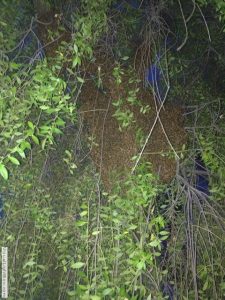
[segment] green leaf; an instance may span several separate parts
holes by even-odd
[[[20,148],[23,150],[27,149],[31,149],[31,144],[27,141],[22,141],[21,145],[20,143]]]
[[[98,235],[100,232],[101,231],[93,231],[92,234],[94,236]]]
[[[47,139],[45,138],[41,143],[41,147],[43,151],[45,148],[45,144],[46,146]]]
[[[31,128],[33,130],[34,130],[34,126],[32,122],[30,121],[28,121],[28,125],[30,129]]]
[[[137,265],[137,269],[139,270],[143,270],[141,269],[145,270],[146,269],[146,265],[144,261],[140,261]]]
[[[91,296],[91,300],[101,300],[101,298],[99,296],[95,295],[93,296]]]
[[[68,296],[75,296],[76,295],[76,291],[75,290],[73,291],[67,291]]]
[[[83,211],[80,213],[80,217],[81,215],[82,217],[87,215],[88,213],[88,211]]]
[[[162,241],[168,239],[168,236],[164,236],[159,239]]]
[[[20,163],[18,159],[12,156],[9,156],[8,159],[15,165],[20,165]]]
[[[206,280],[203,286],[203,291],[206,291],[208,287],[208,280]]]
[[[5,166],[4,164],[0,163],[0,174],[6,181],[8,178],[8,171]]]
[[[131,230],[135,230],[137,227],[138,226],[133,224],[127,229]]]
[[[77,227],[81,227],[87,224],[87,222],[80,220],[75,223],[75,224]]]
[[[7,24],[5,22],[1,21],[0,20],[0,24],[3,26],[7,26]]]
[[[153,247],[157,247],[160,243],[158,240],[155,240],[151,242],[150,243],[149,245]]]
[[[17,148],[17,152],[22,158],[26,158],[25,152],[20,148]]]
[[[77,76],[77,78],[78,82],[83,83],[84,83],[84,79],[80,77]]]
[[[105,296],[109,295],[112,291],[112,289],[110,288],[105,288],[107,289],[103,290],[103,296]]]
[[[76,56],[73,61],[73,67],[77,67],[76,66],[81,64],[81,59],[77,56]]]
[[[55,127],[53,129],[52,127],[52,132],[56,134],[62,134],[63,133],[59,128]]]
[[[42,105],[41,104],[40,109],[45,110],[49,109],[50,107],[46,105]]]
[[[34,135],[31,136],[31,137],[35,144],[39,145],[39,139]]]
[[[70,267],[73,269],[78,269],[82,268],[85,264],[86,263],[80,262],[75,262],[77,263],[72,263]]]
[[[78,53],[78,47],[75,43],[74,45],[74,49],[75,53]]]
[[[17,75],[15,78],[18,84],[21,85],[21,80]]]
[[[65,121],[64,121],[60,118],[58,118],[55,123],[57,126],[65,126]]]
[[[167,231],[162,231],[161,230],[160,235],[169,235],[169,232]]]

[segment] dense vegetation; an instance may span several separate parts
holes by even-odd
[[[183,299],[225,299],[225,260],[224,256],[225,238],[225,103],[225,55],[224,48],[225,26],[225,3],[221,0],[118,1],[106,0],[35,1],[1,0],[0,5],[0,174],[0,228],[1,246],[9,249],[9,299],[88,299],[92,300],[109,299]],[[115,116],[120,131],[136,130],[139,150],[132,159],[132,167],[115,174],[109,174],[110,186],[105,185],[101,173],[89,153],[95,141],[83,124],[81,95],[88,80],[84,69],[88,62],[94,62],[106,52],[113,66],[111,73],[115,90],[123,89],[124,75],[133,88],[129,90],[128,97],[114,101]],[[138,85],[151,64],[160,70],[160,92],[157,97],[154,86],[147,87],[158,104],[158,116],[166,104],[179,106],[184,116],[184,128],[187,134],[186,142],[179,151],[170,143],[170,150],[160,154],[176,161],[176,173],[170,182],[163,182],[142,155],[149,137],[136,127],[130,127],[134,123],[132,107],[138,107],[143,115],[151,108],[138,99]],[[93,83],[102,95],[107,92],[100,67]]]

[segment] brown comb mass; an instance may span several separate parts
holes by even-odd
[[[136,139],[136,132],[139,127],[147,137],[156,117],[156,110],[154,98],[149,90],[144,89],[142,84],[134,87],[129,83],[129,76],[125,69],[122,78],[122,82],[118,87],[113,76],[114,60],[106,55],[100,56],[99,51],[96,51],[95,61],[91,62],[85,62],[81,69],[85,82],[79,95],[80,113],[83,117],[84,122],[88,128],[88,135],[93,137],[94,142],[92,144],[90,153],[103,182],[106,188],[110,188],[112,184],[112,174],[117,174],[121,171],[131,171],[135,163],[130,159],[139,153],[141,148]],[[165,133],[164,133],[161,125],[158,120],[141,158],[152,163],[154,172],[158,174],[161,181],[167,183],[172,180],[176,172],[176,161],[174,158],[162,155],[169,152],[173,153],[166,137],[167,136],[176,151],[179,151],[186,142],[186,136],[183,125],[182,110],[181,108],[165,104],[160,113],[160,117]],[[140,113],[140,107],[128,105],[124,106],[133,112],[135,123],[127,129],[119,130],[119,123],[113,114],[115,113],[115,108],[111,103],[121,97],[126,98],[129,90],[139,87],[138,98],[142,104],[150,106],[150,110],[147,114]],[[50,58],[54,57],[61,41],[69,41],[71,37],[70,33],[64,31],[54,43],[48,39],[47,29],[56,30],[60,22],[53,13],[52,16],[42,17],[41,21],[46,22],[50,20],[48,27],[39,23],[39,33],[45,47],[46,56]],[[93,79],[98,77],[99,67],[103,86],[103,91],[98,89]],[[134,60],[138,61],[137,56]],[[62,68],[66,69],[67,65]]]
[[[98,58],[92,63],[86,64],[86,74],[97,75],[99,66],[101,71],[101,78],[103,82],[103,91],[99,90],[92,79],[86,80],[80,96],[81,106],[80,110],[83,116],[84,122],[88,125],[89,131],[89,135],[95,139],[91,151],[91,155],[106,187],[110,187],[110,174],[125,170],[131,170],[135,163],[130,159],[139,153],[141,149],[136,140],[136,132],[137,128],[141,128],[146,138],[156,118],[156,113],[155,102],[151,92],[146,90],[139,84],[140,89],[137,95],[142,104],[150,106],[150,110],[147,114],[140,113],[140,107],[128,105],[125,107],[133,112],[135,123],[127,129],[119,130],[119,124],[114,115],[115,111],[115,107],[111,104],[120,97],[125,98],[128,96],[128,91],[132,87],[128,80],[126,73],[122,76],[122,82],[118,87],[112,75],[114,66],[110,59],[104,58]],[[163,131],[161,124],[157,121],[151,136],[143,153],[142,158],[152,163],[153,169],[159,176],[162,182],[166,183],[171,181],[175,174],[176,170],[176,159],[162,155],[166,153],[173,152],[168,142],[168,138],[173,147],[178,151],[181,150],[182,146],[186,141],[186,135],[183,127],[182,110],[176,107],[166,104],[160,113],[160,117],[165,133]]]

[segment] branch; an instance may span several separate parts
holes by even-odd
[[[177,49],[177,51],[180,51],[186,43],[188,38],[188,35],[187,22],[185,19],[185,18],[182,7],[180,1],[181,0],[178,0],[179,5],[180,9],[184,24],[185,28],[185,37],[183,42]]]

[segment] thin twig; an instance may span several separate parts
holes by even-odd
[[[186,43],[188,38],[188,34],[187,23],[185,19],[184,13],[181,5],[180,0],[178,0],[179,5],[180,9],[184,24],[185,28],[185,36],[184,40],[181,45],[177,48],[177,51],[179,51],[183,48]]]

